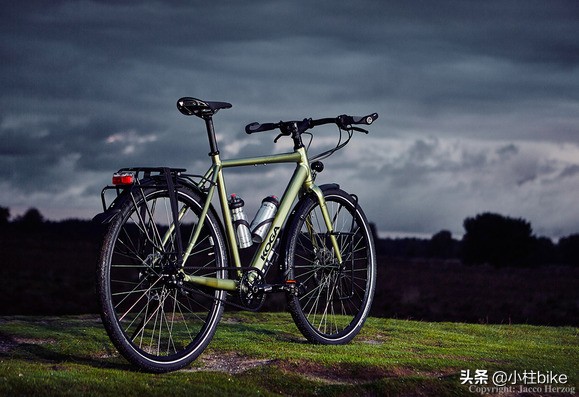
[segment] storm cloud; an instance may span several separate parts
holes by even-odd
[[[443,229],[462,234],[462,219],[487,210],[529,219],[537,233],[555,237],[579,232],[579,62],[579,4],[575,1],[519,1],[355,2],[317,1],[268,2],[70,1],[32,1],[4,6],[0,16],[0,168],[0,205],[11,209],[13,216],[35,206],[49,219],[89,218],[100,209],[99,191],[118,167],[140,165],[171,165],[202,173],[208,150],[202,121],[180,115],[174,105],[181,95],[231,102],[234,108],[220,112],[215,119],[223,156],[244,156],[292,149],[288,141],[272,144],[273,135],[245,135],[242,128],[249,122],[378,112],[380,117],[368,135],[356,135],[346,149],[329,158],[318,182],[339,181],[345,189],[357,191],[370,219],[380,231],[431,234]],[[282,194],[284,171],[272,166],[266,173],[228,174],[232,189],[245,196]],[[313,152],[330,148],[338,137],[335,128],[318,128],[312,147]]]

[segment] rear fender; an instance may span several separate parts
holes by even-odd
[[[129,187],[123,188],[122,190],[108,207],[107,209],[93,217],[92,221],[101,224],[109,224],[119,215],[124,204],[128,201],[132,201],[133,197],[137,197],[143,194],[142,192],[157,185],[161,186],[165,186],[164,177],[158,176],[146,178],[140,180],[135,184]],[[185,186],[198,194],[202,205],[207,200],[207,195],[196,185],[186,178],[177,177],[177,186]],[[215,211],[212,205],[210,211]]]

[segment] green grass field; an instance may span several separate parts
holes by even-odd
[[[464,371],[486,370],[489,377],[487,387],[493,386],[490,376],[498,371],[520,376],[524,371],[567,375],[565,384],[550,384],[554,396],[574,395],[553,387],[577,388],[579,368],[579,329],[572,327],[546,327],[522,325],[489,325],[454,323],[435,323],[375,318],[369,318],[361,334],[350,344],[343,346],[322,346],[306,343],[288,315],[284,313],[226,313],[210,346],[190,368],[169,374],[155,375],[138,372],[124,361],[109,342],[98,318],[94,316],[40,317],[22,316],[0,317],[0,396],[224,396],[350,396],[385,396],[389,395],[440,396],[482,395],[478,391],[468,392],[476,385],[464,384]],[[542,389],[543,393],[521,395],[545,395],[547,384],[527,384]],[[525,383],[519,379],[516,390]]]

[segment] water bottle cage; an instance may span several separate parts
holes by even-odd
[[[273,222],[273,218],[269,218],[261,222],[254,227],[252,233],[260,228],[265,225],[269,224]]]
[[[239,220],[234,220],[233,222],[234,228],[235,226],[236,230],[239,225],[243,225],[247,227],[249,230],[249,226],[250,226],[247,220],[241,219],[237,219]]]

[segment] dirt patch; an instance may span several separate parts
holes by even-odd
[[[0,334],[0,353],[7,353],[15,349],[20,345],[37,345],[52,344],[57,342],[53,339],[29,338],[19,337],[14,337],[4,334]]]
[[[197,366],[185,369],[184,372],[209,371],[223,372],[231,374],[239,374],[254,368],[269,365],[273,365],[285,372],[292,373],[311,380],[328,384],[358,384],[376,380],[386,377],[397,377],[403,374],[383,369],[379,367],[357,367],[349,364],[330,366],[308,361],[285,361],[273,359],[262,359],[252,358],[236,353],[204,353],[200,358],[195,361]]]
[[[10,351],[15,347],[18,345],[12,340],[6,338],[2,335],[0,335],[0,354],[2,353],[6,353]]]
[[[252,358],[234,353],[223,353],[219,354],[209,353],[204,353],[196,362],[200,366],[187,369],[183,371],[212,371],[223,372],[231,374],[236,374],[241,373],[253,368],[270,364],[276,360],[268,359],[260,359]]]
[[[443,378],[456,375],[456,370],[450,369],[446,371],[424,371],[406,367],[387,368],[376,366],[355,365],[351,363],[347,363],[329,366],[318,363],[306,361],[301,361],[297,362],[280,362],[276,363],[281,370],[297,374],[311,380],[328,384],[338,384],[345,385],[369,383],[386,378],[403,378],[413,376],[417,376],[436,379]]]
[[[288,362],[278,363],[278,366],[285,371],[295,373],[308,379],[329,384],[356,384],[365,383],[386,377],[399,376],[390,371],[380,367],[359,367],[348,364],[328,366],[319,363],[304,361],[297,362]]]
[[[274,359],[262,359],[252,358],[236,353],[205,353],[195,361],[195,366],[182,370],[186,372],[211,371],[233,374],[239,374],[254,368],[270,365],[274,366],[285,372],[295,374],[310,380],[327,384],[345,385],[369,383],[384,378],[401,378],[415,375],[433,378],[442,378],[455,375],[456,371],[450,369],[446,372],[434,372],[422,371],[411,368],[401,367],[391,369],[375,366],[358,366],[351,363],[334,365],[325,365],[320,363],[305,361],[285,361]]]

